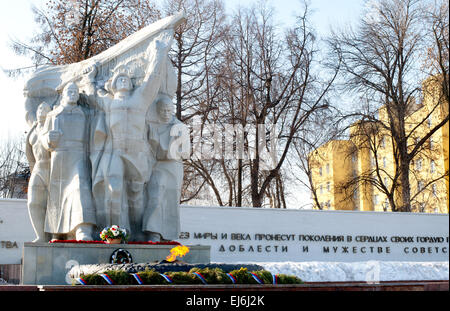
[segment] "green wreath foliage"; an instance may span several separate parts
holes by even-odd
[[[153,269],[151,270],[147,270],[138,273],[144,284],[161,285],[165,285],[169,283],[157,272]],[[134,283],[130,283],[132,284],[136,284],[136,282],[134,279]]]
[[[166,285],[171,284],[178,285],[200,285],[204,284],[201,280],[194,272],[200,273],[204,278],[208,284],[233,284],[226,272],[219,268],[202,268],[193,268],[188,272],[166,272],[165,275],[169,276],[173,281],[173,283],[169,283],[161,274],[153,269],[140,272],[137,273],[145,285]],[[133,275],[123,271],[110,270],[103,272],[108,275],[115,285],[136,285],[138,284]],[[247,268],[242,268],[230,272],[236,280],[236,284],[259,284],[250,273]],[[109,285],[99,274],[80,275],[87,285]],[[303,284],[302,280],[296,276],[283,274],[277,274],[278,284]],[[250,271],[258,276],[265,284],[273,284],[273,275],[268,271],[264,270]]]

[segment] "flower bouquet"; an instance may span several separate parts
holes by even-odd
[[[126,230],[116,225],[112,225],[111,227],[104,228],[100,234],[100,238],[104,241],[109,244],[120,244],[123,240],[125,243],[128,239],[128,234]]]

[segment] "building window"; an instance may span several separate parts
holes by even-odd
[[[389,187],[389,184],[388,177],[384,177],[383,182],[384,180],[384,185],[385,187]]]
[[[330,172],[330,167],[328,163],[326,166],[326,173],[329,174]]]
[[[331,207],[331,202],[329,199],[327,202],[327,208],[330,209]]]
[[[319,169],[319,173],[321,177],[323,175],[322,168],[321,166]]]
[[[418,181],[418,190],[419,192],[423,190],[424,189],[424,185],[423,181]]]
[[[432,125],[432,120],[431,115],[427,118],[427,124],[430,129]]]
[[[430,137],[429,140],[429,148],[432,149],[434,148],[434,142],[432,137]]]
[[[425,206],[426,208],[425,202],[424,204],[423,202],[419,204],[420,208],[419,212],[423,213],[424,211],[425,213]]]
[[[390,206],[389,201],[388,197],[387,199],[386,197],[384,204],[384,209],[383,207],[384,211],[388,211]]]
[[[320,194],[323,194],[323,187],[324,186],[320,185]]]
[[[385,136],[382,136],[381,141],[381,147],[384,148],[386,147],[386,140]]]
[[[383,157],[383,167],[386,168],[387,166],[387,158],[385,157]]]
[[[374,195],[373,202],[374,206],[378,205],[379,200],[379,196],[378,195]]]
[[[436,165],[434,160],[431,160],[430,165],[430,169],[431,173],[435,173],[436,169]]]
[[[415,162],[415,167],[417,171],[420,171],[422,168],[422,159],[420,158],[421,159],[417,159]]]
[[[436,184],[432,184],[432,193],[434,197],[437,197],[437,185]]]
[[[327,182],[327,190],[329,193],[331,189],[330,185],[330,182]]]

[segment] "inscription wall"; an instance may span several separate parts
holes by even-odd
[[[194,244],[211,245],[211,257],[214,262],[237,262],[254,261],[258,262],[299,261],[338,261],[347,262],[377,260],[384,261],[448,261],[449,257],[449,216],[442,214],[431,214],[331,211],[291,210],[258,209],[248,208],[200,208],[184,206],[182,210],[182,230],[179,241],[184,244]]]
[[[181,232],[178,241],[185,245],[211,245],[211,261],[216,262],[271,262],[300,261],[338,261],[347,262],[377,260],[384,261],[449,261],[449,216],[445,214],[429,214],[331,211],[285,210],[241,208],[201,207],[181,206]],[[0,264],[17,264],[21,262],[23,243],[31,241],[35,238],[24,200],[0,200]]]

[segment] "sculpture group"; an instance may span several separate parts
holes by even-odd
[[[172,41],[174,28],[183,20],[183,15],[179,14],[150,25],[94,58],[75,64],[64,66],[48,66],[37,70],[25,87],[27,119],[31,126],[27,139],[27,156],[30,162],[31,174],[28,193],[28,205],[30,217],[37,236],[35,242],[46,242],[52,239],[92,240],[105,226],[118,225],[129,230],[132,241],[156,241],[177,239],[179,232],[179,202],[183,175],[182,150],[179,138],[187,135],[187,128],[174,117],[173,97],[176,83],[168,54]]]

